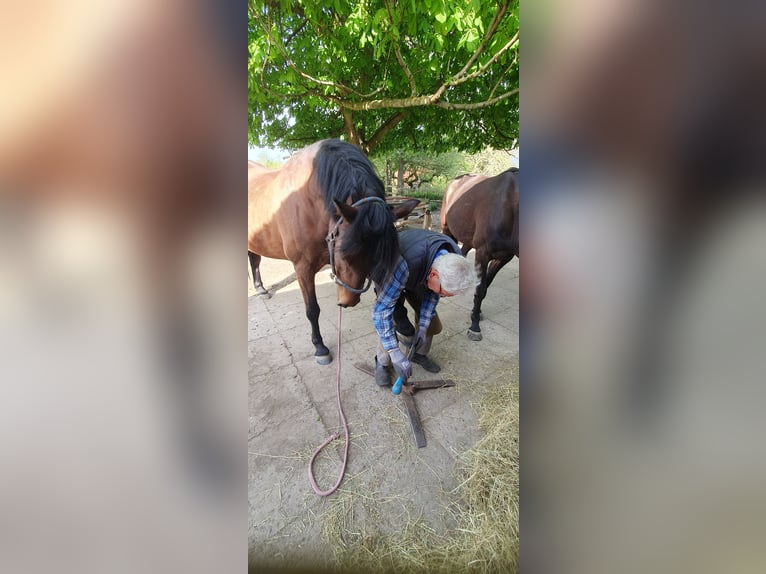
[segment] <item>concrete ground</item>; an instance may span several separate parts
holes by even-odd
[[[342,311],[342,354],[339,358],[337,293],[326,268],[316,275],[322,335],[334,358],[327,367],[316,364],[302,297],[289,262],[263,258],[261,269],[265,286],[274,295],[269,299],[256,297],[250,283],[248,312],[249,384],[249,553],[255,563],[287,566],[332,564],[332,550],[321,534],[330,522],[342,520],[351,538],[395,534],[404,522],[419,519],[439,534],[453,525],[447,507],[454,502],[457,484],[456,455],[471,447],[480,437],[475,408],[484,388],[517,376],[519,331],[518,258],[498,273],[483,304],[482,341],[473,343],[466,336],[474,294],[442,299],[437,308],[445,330],[435,338],[430,356],[443,367],[435,376],[415,364],[412,381],[442,377],[455,380],[457,387],[420,391],[415,398],[428,442],[426,448],[416,448],[402,399],[375,385],[372,377],[352,366],[357,361],[372,363],[377,340],[370,316],[375,294],[371,290],[363,295],[360,305]],[[325,448],[315,464],[315,478],[323,491],[335,484],[341,465],[343,446],[336,397],[336,375],[341,360],[341,401],[350,427],[351,439],[346,475],[337,492],[323,499],[314,493],[307,478],[309,458],[333,431],[340,431],[341,438]]]

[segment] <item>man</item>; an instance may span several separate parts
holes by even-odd
[[[403,342],[416,345],[412,360],[431,372],[438,372],[441,368],[427,356],[430,349],[433,336],[441,331],[441,324],[435,311],[440,298],[460,294],[475,287],[477,283],[476,274],[472,264],[460,254],[460,249],[452,239],[440,233],[422,229],[407,229],[399,233],[401,258],[395,270],[383,285],[376,284],[375,288],[378,298],[373,308],[373,323],[380,339],[375,360],[375,381],[379,386],[391,385],[390,366],[406,380],[412,375],[412,366],[399,347],[397,331]],[[404,303],[405,299],[415,311],[418,326],[417,331],[408,318]]]

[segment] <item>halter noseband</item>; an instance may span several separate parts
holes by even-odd
[[[372,282],[368,276],[366,283],[362,289],[354,288],[348,285],[339,278],[336,271],[334,254],[335,246],[335,242],[338,237],[338,229],[343,219],[342,215],[337,221],[326,237],[326,241],[328,244],[328,248],[331,270],[330,276],[336,284],[353,293],[361,294],[369,290]],[[351,207],[356,207],[365,203],[376,202],[386,203],[384,199],[375,196],[371,197],[366,197],[359,200],[352,204]]]

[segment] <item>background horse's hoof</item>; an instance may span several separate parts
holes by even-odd
[[[482,340],[482,336],[481,332],[472,331],[470,328],[467,332],[467,334],[468,338],[473,341],[478,341]]]
[[[315,355],[316,361],[318,364],[323,365],[327,365],[331,363],[332,361],[332,355],[328,353],[329,354],[323,355]]]
[[[267,299],[271,298],[272,296],[270,292],[264,289],[260,290],[257,290],[255,294],[257,297],[261,297]]]

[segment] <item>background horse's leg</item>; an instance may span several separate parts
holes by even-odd
[[[318,304],[316,296],[315,277],[315,272],[310,266],[302,265],[295,265],[296,273],[303,297],[306,309],[306,314],[311,324],[312,332],[312,342],[315,347],[315,357],[318,364],[325,365],[332,362],[332,357],[328,348],[324,345],[322,337],[320,332],[318,320],[320,313],[320,308]]]
[[[487,271],[487,283],[486,287],[489,288],[493,280],[498,272],[508,263],[513,259],[513,254],[510,257],[498,259],[493,259],[489,264]]]
[[[475,291],[474,298],[474,306],[471,315],[471,326],[467,333],[468,338],[474,341],[478,341],[482,339],[481,329],[479,324],[481,315],[481,304],[486,294],[488,283],[488,256],[483,249],[476,250],[475,260],[478,271],[480,282]]]
[[[468,337],[472,340],[478,341],[482,339],[479,322],[483,317],[481,311],[481,304],[489,287],[497,274],[506,264],[512,260],[513,256],[505,257],[501,259],[492,259],[486,267],[482,267],[481,282],[476,290],[474,300],[474,306],[471,317],[472,319],[472,325],[468,333]]]
[[[259,267],[261,259],[261,256],[250,251],[248,251],[248,256],[251,268],[256,295],[267,297],[271,297],[271,294],[264,288],[261,277]]]
[[[469,243],[464,242],[461,247],[461,254],[465,257],[472,247]]]

